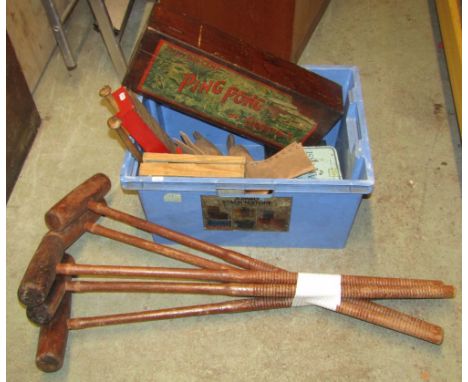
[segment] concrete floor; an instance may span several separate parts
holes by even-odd
[[[43,123],[7,206],[7,381],[93,381],[102,380],[125,381],[272,381],[455,381],[461,379],[461,292],[452,300],[388,301],[387,305],[440,325],[445,329],[445,342],[437,346],[316,307],[175,320],[71,332],[64,366],[58,373],[46,375],[35,368],[34,360],[39,329],[27,320],[24,307],[17,300],[16,291],[24,271],[41,238],[47,231],[43,218],[45,212],[78,183],[97,172],[107,173],[114,183],[107,201],[115,207],[143,217],[138,197],[119,188],[119,171],[124,151],[105,125],[109,112],[99,103],[98,90],[104,83],[116,87],[119,83],[100,37],[91,27],[92,20],[86,2],[81,1],[69,22],[74,50],[79,53],[77,70],[67,71],[59,54],[55,53],[34,95]],[[362,203],[346,248],[342,250],[239,248],[244,253],[292,270],[301,271],[442,279],[461,290],[461,145],[442,54],[433,5],[426,0],[400,1],[355,1],[333,0],[300,60],[301,64],[356,65],[360,70],[376,179],[375,193]],[[203,296],[93,295],[74,296],[73,315],[81,316],[201,303],[207,299]],[[168,266],[177,264],[88,234],[71,247],[69,252],[84,263]],[[138,1],[123,43],[127,55],[131,50],[145,2]]]

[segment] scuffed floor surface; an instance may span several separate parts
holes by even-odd
[[[7,381],[354,381],[456,381],[461,379],[461,292],[452,300],[390,301],[387,305],[443,326],[446,340],[437,346],[316,307],[175,320],[71,332],[64,367],[56,374],[46,375],[36,369],[34,361],[39,329],[29,322],[16,296],[16,290],[28,263],[46,229],[43,215],[54,203],[81,181],[97,172],[107,173],[114,185],[106,200],[114,207],[143,217],[137,195],[125,192],[119,187],[119,173],[124,151],[105,124],[109,114],[100,101],[97,91],[104,83],[116,87],[118,82],[100,36],[92,29],[92,19],[86,2],[81,0],[69,23],[74,48],[78,53],[78,68],[67,72],[58,51],[54,54],[34,95],[43,123],[7,207]],[[375,193],[362,202],[346,248],[342,250],[238,248],[247,254],[295,271],[359,274],[441,279],[461,290],[461,145],[457,127],[433,9],[427,0],[401,1],[355,1],[333,0],[300,60],[300,64],[329,65],[356,65],[360,71],[376,179]],[[206,296],[118,295],[89,294],[74,296],[73,316],[86,316],[207,302]],[[83,263],[176,266],[174,262],[88,234],[70,248],[70,253]],[[137,11],[124,38],[124,48],[128,55],[134,42],[140,16]],[[145,3],[137,0],[137,10],[142,11]]]

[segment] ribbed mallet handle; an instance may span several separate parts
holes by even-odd
[[[376,304],[370,301],[349,299],[351,300],[345,300],[337,307],[336,311],[345,315],[351,316],[373,324],[385,327],[429,342],[435,344],[442,344],[444,334],[442,328],[438,326],[384,306]]]

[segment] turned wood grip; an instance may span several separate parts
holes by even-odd
[[[111,188],[111,183],[109,178],[105,174],[98,173],[93,176],[78,186],[53,206],[45,215],[45,220],[48,227],[52,230],[58,231],[62,230],[85,212],[87,211],[88,202],[91,200],[99,200],[103,198]]]
[[[107,103],[109,108],[113,115],[119,112],[119,108],[112,94],[112,90],[110,86],[106,85],[100,89],[99,94]]]
[[[354,317],[373,324],[391,329],[429,342],[435,344],[441,344],[443,340],[443,329],[438,326],[408,315],[387,307],[373,303],[369,301],[352,299],[345,300],[337,307],[336,311],[342,314]]]
[[[47,234],[43,238],[31,260],[18,289],[18,297],[21,302],[28,306],[33,306],[41,304],[44,302],[55,280],[56,272],[56,267],[62,259],[64,252],[63,242],[59,236]]]
[[[45,372],[54,372],[58,370],[62,367],[64,359],[68,337],[68,321],[71,311],[71,293],[66,293],[53,319],[47,324],[41,326],[36,356],[36,364],[39,369]]]
[[[44,303],[34,306],[29,306],[26,311],[28,319],[38,324],[46,324],[52,320],[58,309],[66,292],[66,281],[71,281],[71,276],[67,275],[57,275],[54,283]],[[73,257],[65,253],[63,257],[62,264],[74,264],[74,260]]]

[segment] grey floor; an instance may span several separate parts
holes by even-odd
[[[7,377],[9,381],[68,380],[159,381],[272,381],[455,381],[461,379],[461,292],[452,300],[390,301],[387,305],[443,326],[446,340],[437,346],[319,308],[308,308],[175,320],[71,332],[63,370],[48,376],[36,369],[34,361],[38,329],[26,319],[24,307],[17,300],[16,291],[27,264],[46,229],[42,216],[54,203],[78,183],[97,172],[105,172],[114,181],[108,200],[111,205],[139,216],[143,215],[137,195],[123,192],[119,185],[119,171],[124,151],[105,125],[109,115],[96,93],[103,84],[117,87],[118,81],[100,36],[91,27],[92,19],[86,2],[80,1],[69,22],[73,46],[78,55],[78,68],[67,72],[58,51],[54,54],[34,95],[43,123],[7,206]],[[360,70],[376,179],[374,195],[362,202],[346,248],[342,250],[239,248],[244,253],[292,270],[303,271],[442,279],[461,290],[461,146],[432,2],[424,0],[402,1],[355,1],[333,0],[300,60],[301,64],[356,65]],[[91,315],[197,303],[207,299],[201,297],[146,295],[127,296],[94,294],[74,297],[73,315]],[[70,253],[82,262],[139,265],[176,265],[171,261],[158,259],[142,251],[131,251],[122,245],[88,235],[70,247]],[[122,44],[127,54],[131,51],[145,5],[139,0]]]

